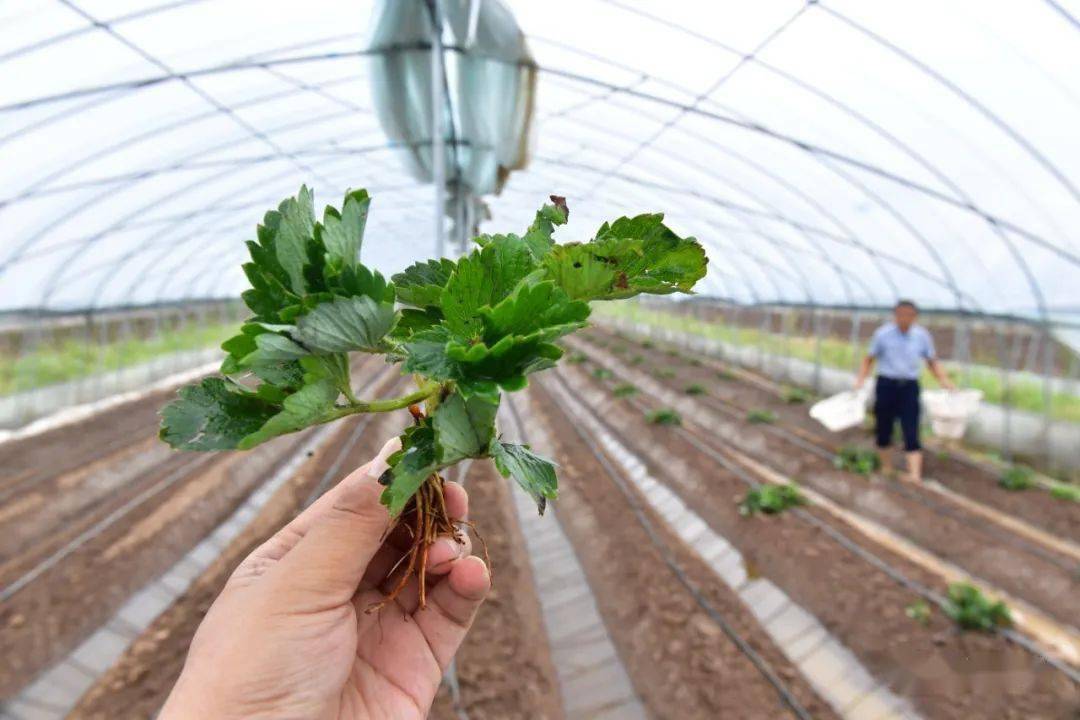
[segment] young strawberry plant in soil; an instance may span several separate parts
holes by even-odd
[[[779,514],[791,508],[806,504],[806,500],[796,485],[792,484],[784,484],[766,483],[748,491],[739,505],[740,515],[751,516],[760,513],[771,515]]]
[[[356,414],[409,409],[413,419],[380,482],[385,486],[382,499],[395,523],[407,525],[413,538],[400,581],[385,601],[394,599],[414,572],[418,575],[421,607],[425,597],[424,567],[428,548],[440,535],[461,536],[445,509],[441,471],[467,458],[491,458],[502,476],[514,479],[535,501],[541,514],[558,489],[554,464],[523,446],[500,441],[495,422],[502,392],[523,390],[530,374],[555,366],[563,353],[554,341],[586,326],[591,301],[688,291],[705,274],[707,259],[696,239],[680,237],[664,225],[662,214],[647,214],[603,224],[591,241],[556,244],[552,232],[569,218],[565,199],[553,195],[523,235],[483,235],[473,239],[477,249],[455,261],[444,258],[415,263],[389,280],[358,262],[371,198],[364,189],[348,193],[340,210],[327,206],[321,222],[316,220],[312,193],[305,187],[264,216],[243,271],[252,286],[241,296],[253,315],[222,347],[227,353],[219,376],[182,388],[177,399],[162,411],[161,439],[177,449],[207,451],[251,448],[275,437]],[[381,355],[415,378],[417,390],[395,398],[359,399],[352,389],[349,355],[356,352]]]

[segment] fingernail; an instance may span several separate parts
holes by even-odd
[[[462,554],[464,549],[463,545],[453,540],[444,538],[438,541],[438,544],[446,546],[450,549],[449,557],[453,559],[459,558]]]

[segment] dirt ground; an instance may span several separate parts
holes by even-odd
[[[716,436],[753,450],[767,465],[818,491],[839,504],[881,524],[960,567],[1028,602],[1066,623],[1080,615],[1080,578],[1076,559],[1040,545],[943,498],[925,488],[896,480],[874,481],[835,468],[830,458],[814,453],[777,435],[774,430],[786,426],[783,419],[775,425],[752,424],[745,420],[745,408],[767,408],[779,414],[785,404],[781,399],[746,384],[729,382],[713,393],[689,397],[682,391],[691,382],[703,383],[703,369],[687,364],[672,378],[655,378],[692,407]],[[730,405],[715,396],[720,391],[738,396]],[[646,361],[661,362],[654,349]],[[631,367],[629,375],[643,375],[645,371]]]
[[[494,585],[456,659],[461,693],[460,706],[471,720],[558,720],[563,717],[558,685],[542,621],[530,564],[509,493],[519,491],[500,476],[486,460],[472,463],[465,483],[470,499],[470,513],[487,543],[494,570]],[[444,683],[430,716],[435,720],[458,720],[449,690]]]
[[[468,479],[471,518],[477,522],[487,541],[495,570],[495,591],[479,612],[475,626],[459,656],[458,668],[463,702],[471,718],[562,718],[555,677],[548,654],[528,564],[508,501],[506,481],[494,474],[484,463],[475,463]],[[148,628],[110,671],[85,696],[69,718],[104,720],[118,717],[149,718],[157,711],[178,675],[192,634],[235,565],[260,543],[294,515],[333,462],[356,420],[341,422],[341,429],[272,499],[256,519],[195,584]],[[387,439],[401,430],[403,413],[375,417],[346,456],[340,475],[368,460]],[[448,693],[442,691],[431,717],[456,719]]]
[[[680,583],[633,514],[630,506],[570,425],[572,421],[542,389],[548,382],[532,382],[529,424],[532,431],[541,432],[549,439],[546,444],[535,438],[537,447],[560,461],[560,495],[557,504],[560,519],[584,566],[603,618],[634,685],[653,718],[775,718],[789,715],[771,686]],[[792,687],[796,696],[815,718],[834,717],[831,711],[774,645],[738,597],[652,516],[666,546],[673,549],[677,561],[708,600]]]
[[[716,372],[725,366],[714,359],[696,356],[659,343],[650,349],[635,339],[619,337],[608,331],[592,328],[585,339],[603,343],[603,352],[613,353],[624,362],[636,361],[636,366],[646,371],[669,370],[676,373],[675,378],[653,376],[673,389],[680,390],[693,383],[702,384],[716,400],[731,403],[745,410],[760,408],[776,412],[779,425],[796,428],[814,437],[817,444],[835,451],[844,445],[874,446],[870,426],[830,435],[808,415],[808,404],[788,404],[776,393],[752,383],[721,379]],[[1080,508],[1077,504],[1058,500],[1041,490],[1011,492],[998,487],[996,475],[958,460],[947,453],[928,450],[924,455],[924,473],[956,492],[984,504],[1023,519],[1034,525],[1076,542],[1080,542]],[[760,382],[768,387],[775,384],[761,377]]]
[[[590,403],[629,447],[638,452],[656,479],[664,481],[697,510],[706,522],[741,550],[758,573],[769,578],[813,614],[865,663],[875,676],[912,701],[929,718],[1064,718],[1080,709],[1080,691],[1069,679],[1039,662],[1033,655],[997,636],[972,633],[956,634],[948,620],[935,612],[925,627],[907,617],[905,610],[917,596],[828,537],[822,531],[790,515],[749,520],[739,515],[736,502],[745,494],[745,484],[680,437],[673,429],[651,425],[629,401],[615,399],[606,387],[578,368],[564,374],[572,381],[575,395]],[[861,537],[858,532],[822,512],[810,510],[922,584],[934,587],[936,578]]]
[[[294,516],[336,458],[338,449],[350,433],[357,418],[340,422],[333,438],[320,448],[274,495],[259,514],[210,567],[176,602],[158,617],[113,666],[84,696],[69,717],[102,720],[117,718],[152,718],[166,698],[180,671],[192,635],[235,566],[254,549]],[[403,417],[387,414],[372,422],[346,457],[342,474],[370,459],[390,436],[400,429]]]

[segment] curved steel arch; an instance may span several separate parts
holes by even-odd
[[[758,67],[799,89],[806,91],[838,110],[883,139],[891,146],[900,151],[930,173],[958,196],[964,208],[982,217],[994,227],[993,219],[1003,226],[1002,219],[991,216],[976,205],[971,197],[950,177],[915,149],[855,108],[814,85],[756,56],[748,59]],[[617,0],[593,0],[616,7],[673,29],[737,56],[746,56],[740,50],[695,30],[640,9],[629,6]],[[1031,233],[1025,237],[1034,242],[1048,242]],[[941,194],[938,198],[944,202],[956,202]],[[1013,181],[1012,186],[1022,192],[1021,187]],[[1011,183],[1011,178],[1006,174],[1005,180]],[[928,192],[933,192],[931,188],[924,188]]]
[[[931,242],[926,238],[900,213],[889,203],[872,191],[865,185],[827,162],[812,151],[810,156],[828,170],[839,176],[880,206],[915,238],[942,270],[951,283],[953,294],[959,308],[962,309],[961,293],[945,263]],[[911,148],[893,136],[885,133],[884,137],[925,166],[932,169],[934,175],[944,180],[948,186],[958,192],[967,204],[969,209],[982,217],[1005,246],[1007,250],[1020,265],[1034,297],[1038,303],[1042,295],[1040,288],[1032,284],[1034,275],[1024,259],[1010,239],[1001,229],[999,222],[990,215],[979,210],[965,193],[941,171],[931,165]],[[759,60],[754,56],[742,53],[714,40],[708,41],[741,57],[739,61],[755,60],[760,64],[771,69],[769,65]],[[818,96],[829,100],[846,111],[848,107],[840,103],[821,91],[797,80],[798,85],[811,90]],[[680,116],[697,109],[697,100],[693,106],[684,106],[680,112]],[[864,124],[876,131],[880,127],[866,119]],[[635,69],[616,63],[609,63],[625,70],[633,71]],[[629,9],[612,0],[600,0],[609,4]],[[666,23],[687,33],[693,33],[679,25]],[[864,120],[862,115],[852,112],[853,117],[860,121]],[[741,114],[728,108],[722,108],[738,117]],[[964,244],[966,248],[975,258],[979,256]],[[783,78],[788,79],[788,75],[777,70]],[[613,89],[609,92],[616,94],[624,91]],[[805,144],[796,143],[799,148],[806,149]],[[570,46],[562,46],[571,51],[577,51]],[[748,119],[743,122],[754,124]],[[591,56],[595,54],[582,52]]]
[[[789,184],[782,184],[775,175],[764,170],[760,165],[746,159],[740,154],[684,128],[675,125],[678,130],[706,143],[719,151],[741,160],[773,181],[778,183],[816,208],[820,208],[820,204],[812,200],[809,195]],[[706,168],[698,162],[680,153],[675,154],[681,160],[741,193],[745,194],[768,209],[777,217],[786,216],[770,203],[763,200],[760,194],[748,190],[740,184],[733,182],[725,176],[718,175],[712,168]],[[880,273],[887,284],[895,290],[891,277],[878,262],[876,254],[867,246],[857,239],[855,235],[830,213],[822,212],[823,215],[847,233],[852,244],[866,253]],[[835,273],[844,285],[847,296],[851,297],[846,276],[841,269],[811,234],[801,227],[792,225],[794,229],[806,238],[808,242],[816,248],[821,258]],[[607,134],[614,134],[632,141],[632,137],[616,132],[609,127],[601,128],[595,124],[578,118],[569,119],[574,122]],[[605,172],[604,176],[609,178],[621,168],[616,167],[610,172]]]
[[[702,193],[692,189],[668,186],[650,181],[623,175],[622,177],[630,182],[643,185],[654,189],[689,195],[723,206],[732,205],[729,201]],[[934,284],[948,288],[947,284],[940,278],[934,276],[918,266],[887,254],[881,253],[882,257],[927,280]],[[602,170],[582,163],[569,163],[565,160],[553,162],[554,164],[563,165],[571,164],[585,169]],[[978,308],[979,304],[975,298],[966,295],[973,307]],[[825,232],[823,236],[837,238],[830,233]],[[783,222],[791,222],[782,217],[778,217],[777,219]],[[536,160],[545,161],[545,158],[538,156]],[[743,207],[743,211],[750,210]]]

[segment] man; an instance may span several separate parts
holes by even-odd
[[[943,387],[954,391],[954,386],[937,360],[932,337],[926,329],[916,323],[918,312],[914,302],[902,299],[894,306],[894,322],[879,327],[872,336],[868,355],[863,360],[854,386],[857,390],[862,387],[876,360],[878,364],[874,409],[876,428],[876,442],[883,470],[887,475],[893,472],[891,455],[888,451],[895,422],[899,420],[902,431],[907,467],[910,479],[917,482],[921,480],[922,458],[919,438],[920,392],[918,378],[922,359],[926,362],[933,375]]]

